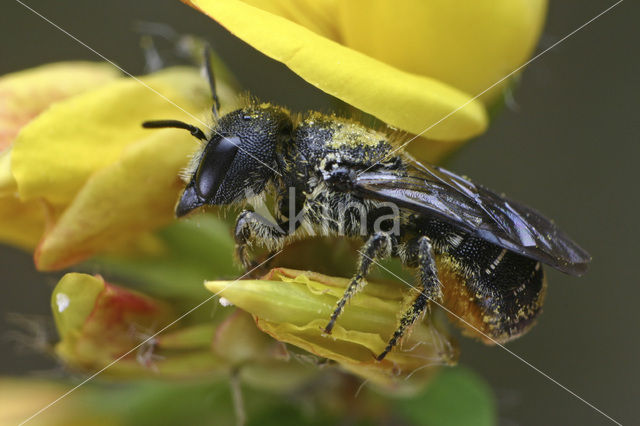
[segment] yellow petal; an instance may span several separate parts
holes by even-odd
[[[327,37],[335,41],[339,41],[340,37],[336,16],[340,0],[244,0],[244,2],[251,5],[269,12],[278,15],[303,26],[322,36]]]
[[[79,62],[60,62],[41,66],[27,70],[9,74],[0,78],[0,151],[9,146],[22,127],[53,103],[106,83],[120,76],[119,72],[111,65],[103,63]]]
[[[219,22],[234,34],[266,55],[283,63],[311,84],[361,110],[371,114],[395,127],[417,134],[433,126],[425,135],[431,139],[446,140],[460,140],[469,138],[482,132],[487,127],[487,117],[482,103],[475,101],[466,93],[435,79],[405,72],[333,41],[289,20],[236,0],[184,0],[185,2],[202,11]],[[452,113],[450,117],[440,122],[442,118]]]
[[[37,199],[24,202],[20,201],[17,194],[17,186],[10,169],[10,149],[0,152],[0,242],[10,244],[29,251],[34,249],[41,237],[46,225],[55,214],[55,209],[43,200]]]
[[[102,85],[121,76],[115,68],[108,64],[84,62],[64,62],[45,65],[35,68],[6,75],[0,79],[0,241],[30,250],[35,247],[45,227],[47,205],[41,200],[30,200],[24,203],[20,202],[17,197],[17,183],[11,171],[11,148],[2,150],[10,145],[21,128],[53,103]]]
[[[0,242],[11,244],[29,251],[35,248],[42,235],[45,228],[47,215],[46,212],[47,207],[42,200],[33,200],[26,202],[21,202],[15,195],[5,195],[0,197]]]
[[[7,195],[11,195],[17,192],[17,184],[15,180],[11,171],[10,149],[0,152],[0,196]]]
[[[526,62],[536,45],[544,23],[547,0],[472,0],[462,1],[440,0],[406,0],[397,2],[377,0],[350,0],[340,2],[339,22],[342,43],[381,61],[388,63],[408,72],[432,77],[472,95],[479,94]],[[481,98],[489,102],[500,94],[507,80],[487,93]]]
[[[183,184],[178,177],[180,169],[186,165],[190,153],[197,148],[197,143],[189,133],[175,129],[146,131],[146,137],[125,149],[118,161],[97,172],[89,178],[68,207],[52,228],[44,236],[35,254],[36,267],[42,270],[60,269],[85,259],[96,253],[129,241],[142,233],[167,224],[174,219],[174,207]]]
[[[149,130],[141,129],[141,122],[151,119],[175,119],[193,122],[193,118],[182,110],[198,116],[210,105],[210,97],[206,83],[195,68],[170,68],[141,78],[144,85],[132,78],[122,78],[91,91],[57,103],[25,126],[14,143],[11,155],[11,168],[16,181],[21,199],[26,200],[41,196],[52,202],[62,204],[70,201],[92,173],[116,161],[128,145],[149,136]],[[143,180],[137,186],[145,185]]]

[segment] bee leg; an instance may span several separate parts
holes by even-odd
[[[203,52],[202,66],[210,87],[211,94],[213,102],[212,111],[215,117],[219,118],[220,102],[217,93],[212,61],[212,52],[208,42],[195,36],[182,34],[177,33],[173,28],[165,24],[150,22],[139,22],[136,26],[137,31],[142,34],[140,43],[142,48],[145,60],[145,71],[150,72],[157,71],[164,68],[168,65],[162,57],[154,39],[161,39],[171,44],[172,55],[179,59],[185,60],[191,63],[199,63],[199,58],[194,57],[194,49]]]
[[[423,236],[408,244],[406,254],[404,259],[406,263],[414,263],[418,265],[420,282],[419,287],[420,292],[410,308],[403,314],[398,328],[394,333],[383,352],[375,358],[380,362],[393,348],[407,331],[423,313],[430,313],[429,301],[434,300],[438,301],[442,299],[441,283],[438,277],[433,250],[430,240],[427,237]]]
[[[338,317],[343,310],[346,303],[359,291],[367,284],[365,278],[368,274],[372,264],[391,255],[394,246],[394,242],[389,234],[380,232],[374,234],[367,240],[362,249],[358,267],[358,271],[352,279],[343,296],[337,304],[328,324],[325,328],[324,332],[330,334]]]
[[[236,255],[245,270],[250,270],[253,265],[248,250],[249,246],[255,243],[273,250],[282,247],[287,233],[282,229],[286,229],[286,224],[273,223],[268,220],[259,214],[245,209],[237,218],[235,229]]]
[[[209,84],[212,98],[213,102],[212,107],[212,112],[215,118],[219,118],[220,103],[216,88],[216,83],[213,69],[212,58],[212,52],[211,47],[207,44],[205,44],[204,49],[203,68]]]
[[[160,51],[162,50],[165,57],[168,54],[166,44],[168,43],[171,47],[178,46],[181,38],[184,37],[179,34],[169,25],[154,22],[140,21],[135,24],[134,29],[140,36],[140,45],[143,51],[145,62],[145,72],[154,72],[169,66],[170,58],[164,58]],[[161,41],[163,49],[159,49],[157,41]]]
[[[141,36],[140,43],[143,52],[145,64],[145,72],[149,73],[157,71],[165,67],[165,63],[156,46],[152,37],[146,34]]]

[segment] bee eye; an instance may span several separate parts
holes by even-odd
[[[241,141],[239,137],[232,137],[230,138],[224,137],[211,149],[205,151],[196,175],[196,189],[200,196],[206,199],[210,199],[214,197],[218,189],[224,180],[226,173],[236,154]]]

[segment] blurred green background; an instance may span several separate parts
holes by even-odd
[[[640,283],[636,269],[640,235],[637,219],[640,206],[637,163],[640,156],[640,129],[637,100],[640,94],[637,17],[639,5],[627,0],[528,66],[515,97],[516,106],[501,112],[488,131],[458,152],[445,166],[534,207],[553,218],[594,257],[592,267],[585,277],[578,279],[548,270],[549,289],[544,312],[537,326],[527,336],[508,345],[510,350],[622,423],[632,423],[637,414],[639,373],[638,310]],[[209,40],[246,89],[261,98],[298,110],[311,109],[329,110],[332,100],[278,63],[270,60],[235,38],[211,20],[174,0],[135,2],[120,0],[101,2],[29,0],[27,4],[129,72],[139,75],[144,66],[133,24],[140,20],[168,23],[180,32],[197,34]],[[506,351],[461,338],[461,363],[471,367],[491,384],[497,397],[500,424],[609,424],[601,415]],[[100,60],[96,55],[15,1],[3,1],[0,7],[0,74],[54,61],[74,59]],[[10,313],[48,317],[50,293],[60,274],[40,274],[34,270],[30,256],[10,247],[0,247],[0,274],[3,292],[0,301],[0,339],[10,335],[16,327]],[[565,0],[552,2],[538,52],[551,45],[614,3],[610,1]],[[46,357],[21,349],[7,338],[0,353],[0,375],[50,375],[56,364]]]

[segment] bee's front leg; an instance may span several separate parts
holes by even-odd
[[[236,245],[235,251],[238,259],[247,272],[254,266],[249,254],[249,247],[255,244],[265,247],[272,251],[277,250],[283,247],[285,238],[287,235],[287,222],[279,223],[274,223],[268,220],[259,214],[249,210],[245,210],[240,213],[237,219],[234,233]]]

